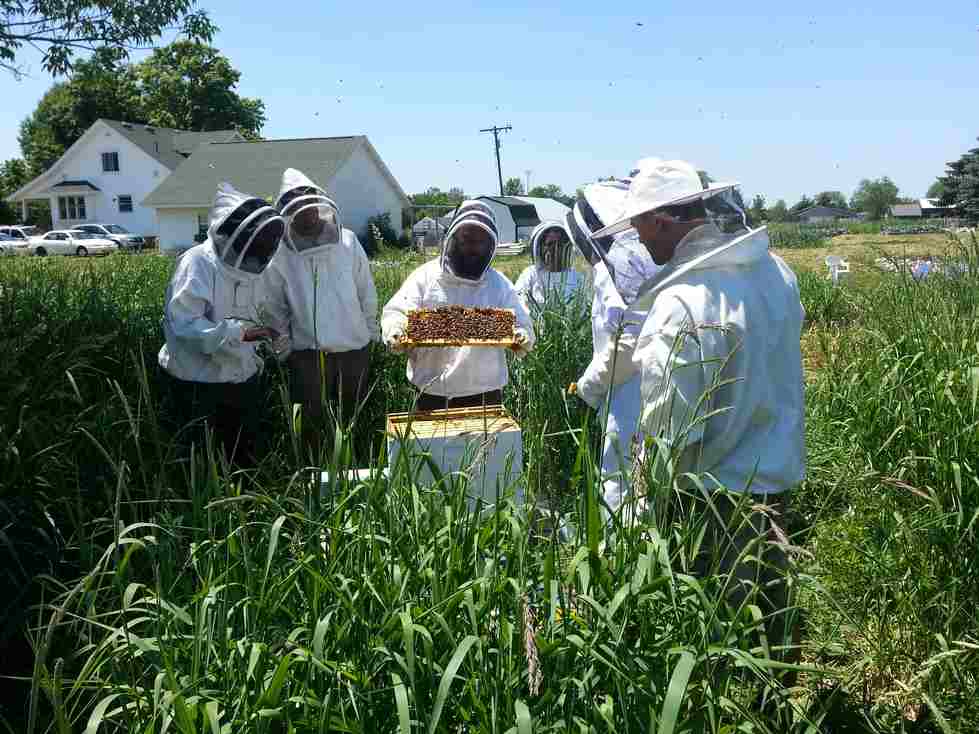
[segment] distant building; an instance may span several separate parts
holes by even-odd
[[[226,181],[242,191],[274,201],[278,195],[283,171],[290,167],[299,169],[324,189],[338,203],[342,225],[361,235],[366,228],[368,219],[379,214],[388,214],[393,228],[400,229],[403,208],[410,205],[410,200],[367,138],[361,135],[341,137],[214,143],[201,146],[143,200],[143,204],[156,210],[161,251],[180,252],[206,237],[208,217],[218,183]]]
[[[799,211],[796,215],[799,221],[805,223],[823,223],[832,222],[840,220],[854,220],[860,218],[858,213],[849,210],[826,206],[816,205]]]
[[[534,228],[543,221],[552,220],[563,222],[570,209],[563,204],[550,198],[519,196],[485,196],[474,197],[484,202],[493,209],[498,226],[500,243],[510,243],[528,239]]]
[[[245,140],[234,130],[197,132],[103,119],[99,119],[46,171],[7,197],[8,202],[20,205],[25,219],[28,202],[42,200],[49,202],[53,229],[63,229],[94,222],[120,225],[137,235],[154,236],[160,231],[153,209],[142,204],[147,194],[169,178],[173,172],[202,145]]]
[[[899,204],[891,207],[891,216],[895,218],[916,219],[955,217],[958,209],[954,206],[942,206],[939,199],[929,198],[922,198],[911,204]]]

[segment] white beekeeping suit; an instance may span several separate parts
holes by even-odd
[[[365,347],[371,341],[380,341],[380,333],[377,318],[377,296],[367,257],[355,233],[342,227],[338,206],[315,183],[295,168],[284,171],[279,198],[276,202],[288,224],[284,240],[269,269],[271,283],[283,292],[287,303],[291,349],[345,352]]]
[[[421,266],[411,273],[383,310],[381,325],[384,342],[396,350],[407,326],[408,312],[417,309],[456,305],[474,307],[514,309],[516,316],[516,336],[523,342],[516,352],[519,357],[533,349],[535,338],[530,318],[509,280],[491,266],[497,243],[497,229],[492,213],[472,202],[465,202],[445,235],[440,257]],[[440,397],[457,398],[501,389],[509,380],[504,348],[460,347],[455,348],[419,348],[410,350],[407,369],[407,378],[423,392]],[[457,241],[461,228],[475,226],[488,233],[492,241],[490,253],[480,262],[464,262]]]
[[[612,245],[611,238],[595,239],[592,233],[617,216],[628,191],[627,182],[608,181],[588,186],[567,219],[575,242],[594,268],[592,314],[593,358],[576,384],[577,395],[591,407],[599,411],[605,430],[602,455],[603,495],[606,504],[614,512],[622,505],[629,483],[628,476],[632,469],[633,448],[641,418],[641,375],[632,362],[632,352],[646,316],[646,310],[628,308],[619,293],[599,250],[607,251]],[[638,256],[633,261],[634,270],[654,275],[657,270],[651,258]]]
[[[164,370],[179,380],[201,383],[244,383],[259,372],[262,360],[256,355],[258,341],[246,341],[246,331],[251,328],[276,325],[274,314],[282,310],[267,279],[267,268],[284,230],[284,223],[267,201],[235,191],[228,183],[219,185],[211,212],[207,239],[181,255],[167,290],[163,329],[166,341],[159,353],[158,362]]]
[[[581,274],[572,267],[571,258],[572,246],[570,238],[563,224],[556,221],[545,221],[538,225],[532,233],[530,238],[533,262],[518,277],[515,288],[525,306],[529,309],[532,302],[542,307],[549,298],[557,297],[566,302],[571,301],[579,291],[585,287],[584,279]]]

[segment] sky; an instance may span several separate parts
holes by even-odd
[[[493,125],[513,125],[502,137],[503,176],[529,177],[531,186],[554,183],[569,191],[601,176],[626,175],[636,160],[649,156],[686,159],[718,179],[740,181],[746,197],[760,192],[772,203],[782,197],[791,205],[802,195],[837,189],[849,196],[862,178],[892,177],[904,196],[922,196],[946,163],[974,146],[979,132],[979,10],[974,1],[949,0],[933,10],[924,3],[825,1],[816,8],[769,0],[741,3],[642,1],[534,3],[506,0],[469,6],[443,2],[280,3],[260,7],[234,0],[200,0],[220,29],[213,42],[242,73],[238,93],[265,101],[267,139],[366,134],[408,194],[456,185],[472,195],[498,192],[492,136],[478,131]],[[0,118],[0,159],[18,156],[17,129],[53,81],[32,52],[23,54],[30,76],[20,81],[0,72],[0,94],[7,112]]]

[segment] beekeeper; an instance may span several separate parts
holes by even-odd
[[[466,201],[460,206],[445,235],[440,258],[424,264],[411,273],[383,310],[381,324],[384,342],[395,351],[405,350],[402,342],[407,326],[409,311],[455,305],[472,307],[513,309],[516,318],[514,354],[521,357],[533,348],[535,338],[530,318],[509,280],[492,267],[498,239],[496,223],[491,210],[479,202]],[[447,348],[417,348],[408,350],[407,378],[420,390],[416,409],[429,410],[451,407],[471,407],[502,403],[502,389],[509,379],[504,348],[464,347]]]
[[[782,545],[773,542],[779,531],[773,519],[787,512],[789,493],[805,476],[804,409],[800,338],[804,316],[795,275],[782,259],[771,252],[766,228],[750,230],[734,184],[713,184],[705,190],[694,167],[684,161],[647,160],[632,180],[618,220],[594,234],[601,238],[634,229],[655,262],[666,267],[638,289],[634,307],[652,306],[638,338],[633,360],[642,377],[643,429],[650,437],[660,437],[676,456],[674,478],[688,471],[701,477],[707,496],[692,487],[685,488],[696,504],[714,500],[715,507],[706,513],[712,523],[705,563],[719,562],[722,573],[733,568],[736,580],[759,579],[767,589],[770,643],[780,646],[787,637],[783,610],[788,606],[784,578],[778,571],[787,564]],[[749,495],[750,524],[740,524],[729,495],[715,493],[720,487]],[[734,601],[738,603],[749,586],[735,584]]]
[[[619,512],[627,495],[632,467],[634,442],[641,441],[641,434],[636,435],[641,413],[640,375],[632,360],[632,350],[646,316],[646,310],[628,308],[616,289],[606,263],[613,237],[596,238],[593,233],[615,219],[622,207],[629,188],[626,181],[613,180],[587,185],[567,218],[567,226],[579,251],[593,267],[592,331],[593,341],[593,358],[571,390],[602,416],[604,432],[602,463],[604,514]],[[659,270],[649,256],[633,247],[630,251],[633,271],[642,274],[635,279],[644,282]]]
[[[532,232],[530,239],[533,262],[520,274],[515,285],[517,293],[525,307],[531,312],[531,303],[536,308],[542,308],[548,300],[556,298],[564,302],[570,302],[584,287],[584,280],[579,272],[572,267],[572,243],[563,223],[555,221],[546,221],[539,224]]]
[[[276,205],[287,223],[283,242],[269,269],[270,284],[282,294],[287,310],[285,317],[289,324],[289,353],[288,362],[292,400],[303,407],[303,431],[307,445],[314,445],[322,430],[331,435],[333,426],[350,424],[366,391],[369,374],[369,346],[371,341],[381,341],[377,318],[377,296],[367,256],[354,232],[342,227],[339,208],[324,190],[299,171],[291,168],[284,172]]]
[[[262,396],[259,377],[263,362],[257,348],[260,342],[275,339],[283,326],[273,315],[278,312],[273,291],[269,287],[266,269],[278,247],[286,225],[275,209],[265,200],[238,192],[226,182],[219,185],[210,215],[207,240],[180,255],[166,293],[163,326],[165,342],[158,355],[159,364],[172,379],[172,392],[185,423],[206,424],[215,435],[230,462],[241,464],[253,464]]]

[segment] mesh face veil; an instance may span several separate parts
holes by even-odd
[[[230,212],[212,235],[212,243],[223,263],[234,269],[251,274],[258,274],[264,271],[274,255],[284,232],[285,225],[278,213],[269,203],[259,198],[254,197],[246,199]]]
[[[454,219],[446,234],[443,248],[442,265],[458,277],[470,280],[477,280],[482,277],[492,261],[497,246],[498,234],[495,219],[481,211],[474,210],[465,212]]]

